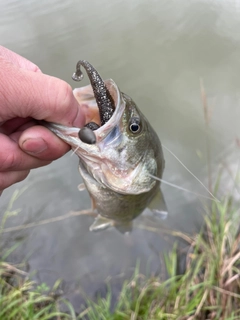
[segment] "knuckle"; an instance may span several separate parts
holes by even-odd
[[[40,68],[36,65],[33,63],[32,64],[32,71],[35,72],[41,72]]]
[[[17,156],[16,153],[12,152],[11,153],[7,153],[4,158],[4,159],[1,160],[0,166],[0,170],[11,170],[19,166],[21,162],[20,157]]]
[[[69,117],[69,106],[70,108],[74,98],[72,93],[72,89],[70,85],[65,82],[65,81],[51,77],[48,78],[48,83],[47,87],[48,97],[49,101],[48,102],[51,107],[51,112],[50,116],[54,115],[56,119],[57,118],[61,117],[61,119],[65,117],[65,116]]]
[[[58,90],[57,101],[56,100],[57,104],[58,105],[62,106],[62,109],[65,110],[68,108],[72,100],[72,89],[70,85],[64,82],[62,82],[60,88],[59,92]]]
[[[29,175],[30,171],[31,170],[24,170],[26,171],[22,171],[18,172],[18,174],[16,178],[16,182],[19,182],[23,180]]]

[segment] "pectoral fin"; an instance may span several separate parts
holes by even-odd
[[[114,221],[101,216],[102,215],[98,215],[95,219],[94,223],[91,225],[89,230],[92,231],[96,231],[103,230],[111,226],[113,226],[114,222]]]
[[[148,207],[153,213],[157,215],[162,219],[165,220],[168,214],[168,212],[167,208],[162,192],[160,188],[158,192],[156,195],[153,199],[151,203],[150,203]]]
[[[85,185],[86,184],[82,183],[78,185],[78,189],[80,192],[86,189]]]

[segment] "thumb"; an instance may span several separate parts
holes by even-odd
[[[73,95],[71,86],[65,82],[57,78],[46,75],[41,73],[23,69],[0,57],[0,78],[1,82],[0,93],[0,106],[4,106],[0,110],[0,121],[4,121],[16,117],[23,117],[21,118],[31,117],[38,120],[43,120],[50,121],[70,126],[83,127],[85,120],[85,116]]]

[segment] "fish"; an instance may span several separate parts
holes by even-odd
[[[94,222],[90,227],[90,231],[104,230],[109,227],[114,227],[123,233],[130,232],[133,227],[133,220],[137,217],[147,208],[156,215],[162,216],[167,215],[167,207],[160,186],[160,182],[155,177],[161,179],[165,165],[164,155],[159,137],[131,97],[121,91],[113,79],[103,80],[94,67],[87,60],[80,60],[77,64],[75,72],[72,77],[75,81],[80,81],[83,77],[81,66],[85,68],[91,84],[84,87],[74,89],[73,93],[80,106],[86,110],[86,125],[82,128],[70,127],[48,122],[43,124],[69,145],[79,158],[79,171],[82,177],[84,185],[91,198],[92,210],[96,215]],[[83,185],[80,185],[79,190],[83,190]]]

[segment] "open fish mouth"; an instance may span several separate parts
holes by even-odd
[[[108,127],[112,128],[111,121],[109,122],[114,114],[116,108],[119,104],[120,97],[120,93],[116,85],[112,80],[108,80],[108,82],[103,81],[101,77],[94,67],[86,60],[79,60],[76,66],[76,70],[72,77],[73,81],[79,81],[83,78],[83,74],[80,67],[84,67],[91,83],[91,92],[89,92],[89,99],[88,104],[84,105],[88,108],[84,110],[86,111],[86,115],[90,115],[91,121],[85,121],[87,122],[85,126],[79,133],[79,137],[83,142],[91,144],[98,142],[93,131],[94,131],[108,123],[106,130],[108,133]],[[73,93],[80,105],[82,105],[83,100],[87,98],[85,92],[85,95],[82,88],[80,89],[75,89]],[[89,111],[90,100],[94,106],[98,105],[90,110]],[[114,116],[115,121],[119,121],[118,117]],[[98,139],[103,137],[99,135],[98,131]],[[84,89],[86,90],[88,87]]]
[[[81,81],[83,77],[83,74],[81,70],[81,65],[85,69],[90,80],[94,95],[97,104],[99,109],[100,125],[103,125],[110,119],[114,111],[115,107],[113,98],[101,77],[97,71],[88,61],[84,60],[79,60],[76,66],[76,70],[71,78],[75,81]],[[86,126],[93,130],[95,130],[100,126],[95,122],[91,122],[86,124]]]
[[[122,98],[120,91],[115,82],[111,79],[103,81],[110,94],[113,100],[113,113],[105,123],[101,123],[100,114],[101,106],[97,105],[95,97],[91,85],[85,87],[73,89],[73,93],[81,108],[85,109],[86,121],[86,127],[88,127],[88,124],[96,123],[99,127],[93,131],[96,136],[96,142],[100,142],[112,129],[115,126],[119,123],[121,118],[124,111],[125,105]]]
[[[86,117],[86,124],[95,122],[99,127],[93,131],[90,129],[88,129],[94,133],[96,139],[95,143],[96,145],[104,139],[114,127],[118,125],[119,123],[125,108],[125,104],[122,98],[121,93],[115,82],[111,79],[109,79],[104,81],[104,83],[108,89],[113,99],[114,103],[114,110],[112,115],[109,120],[105,123],[101,125],[99,113],[99,108],[96,102],[93,90],[91,85],[74,89],[73,93],[80,106],[80,109],[84,110]],[[66,143],[70,144],[73,150],[83,147],[83,149],[87,148],[88,146],[93,148],[95,146],[90,144],[84,140],[79,138],[81,130],[87,129],[87,127],[80,128],[74,127],[69,127],[55,123],[48,122],[44,122],[44,126],[45,126],[53,132],[60,138],[66,142]]]
[[[75,72],[72,77],[74,81],[81,81],[83,75],[80,67],[83,66],[88,74],[91,84],[87,86],[74,89],[73,93],[81,108],[84,111],[86,119],[86,125],[82,128],[68,127],[54,123],[45,123],[43,124],[67,143],[71,145],[73,149],[81,147],[82,143],[91,145],[98,143],[104,139],[114,127],[119,123],[125,108],[125,104],[122,98],[122,94],[114,81],[111,79],[103,81],[98,73],[88,61],[84,60],[80,60],[77,64]]]

